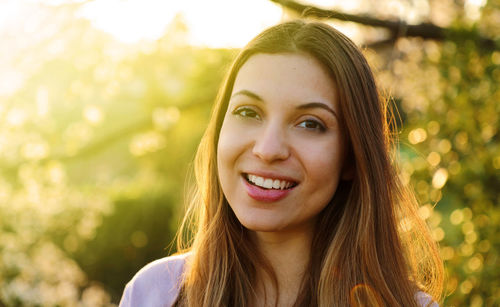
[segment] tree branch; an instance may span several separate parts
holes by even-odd
[[[410,25],[402,21],[385,20],[363,15],[359,15],[344,13],[334,10],[329,10],[299,3],[295,1],[287,0],[269,0],[298,13],[303,17],[313,16],[321,18],[334,19],[352,22],[368,26],[383,28],[390,31],[393,38],[404,37],[420,37],[425,39],[440,40],[447,40],[445,39],[456,40],[471,39],[481,46],[491,50],[500,49],[498,44],[494,40],[480,36],[476,31],[470,30],[459,30],[440,27],[431,23],[423,23],[415,25]]]

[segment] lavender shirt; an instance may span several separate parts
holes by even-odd
[[[184,268],[186,257],[190,254],[182,254],[163,258],[150,263],[139,271],[126,286],[120,302],[119,307],[155,307],[172,306],[178,296],[180,288],[182,284]],[[437,303],[433,302],[430,296],[423,292],[417,292],[415,298],[421,307],[439,307]]]
[[[139,271],[126,286],[119,305],[121,307],[155,307],[172,306],[178,295],[183,279],[183,274],[185,261],[187,254],[178,255],[167,257],[151,262]]]

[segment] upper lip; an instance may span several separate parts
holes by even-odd
[[[296,179],[292,177],[268,171],[247,171],[242,173],[245,175],[249,174],[265,178],[273,179],[277,179],[281,181],[286,181],[299,184],[299,180]]]

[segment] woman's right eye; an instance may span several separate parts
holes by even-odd
[[[236,109],[231,113],[234,115],[240,116],[246,118],[255,118],[259,119],[260,118],[257,112],[254,110],[250,108],[246,107],[241,107]]]

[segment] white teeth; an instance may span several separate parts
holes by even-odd
[[[273,181],[273,189],[279,189],[280,187],[280,180],[277,179]]]
[[[294,183],[283,180],[266,178],[260,177],[255,175],[247,174],[247,179],[251,182],[258,186],[268,189],[285,189],[290,188],[293,184]]]
[[[273,186],[273,180],[271,179],[266,179],[264,180],[264,184],[263,186],[268,189],[271,189]]]
[[[285,181],[281,181],[280,185],[280,189],[284,189],[287,184],[287,182]]]

